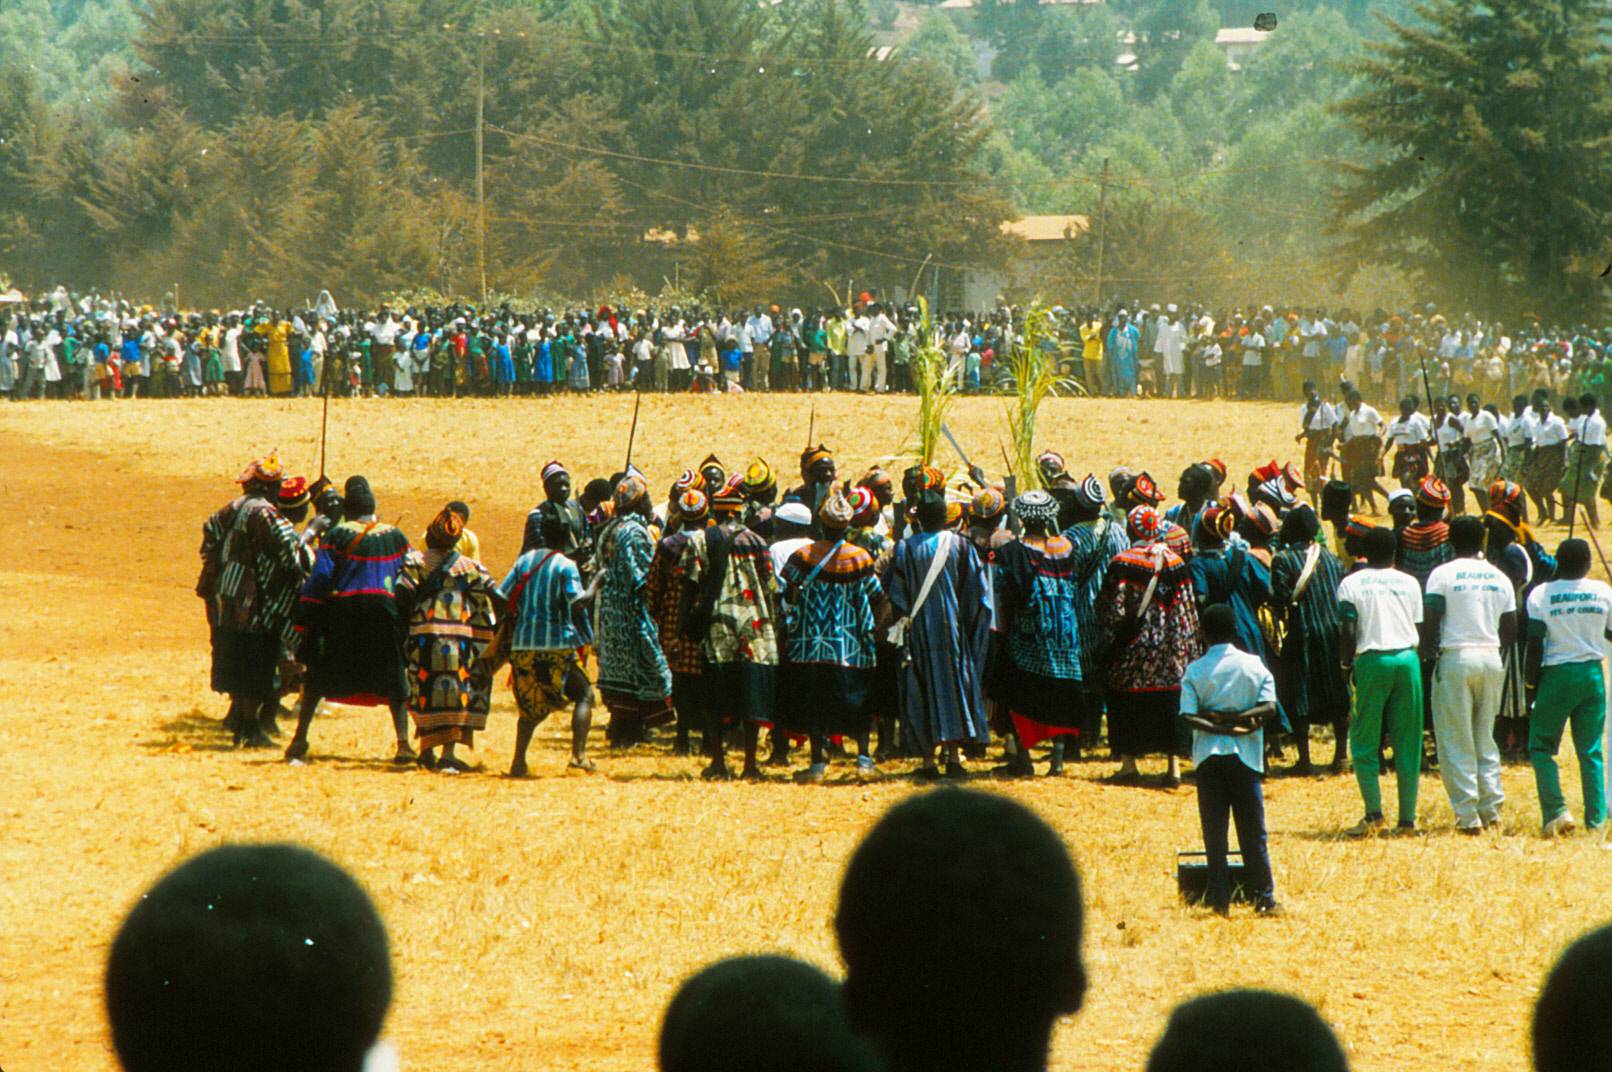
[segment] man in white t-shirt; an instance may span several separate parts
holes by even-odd
[[[1548,837],[1569,833],[1576,825],[1563,796],[1555,758],[1564,729],[1570,725],[1581,774],[1585,827],[1596,830],[1606,821],[1606,783],[1602,741],[1606,715],[1605,684],[1602,662],[1606,640],[1612,639],[1612,586],[1587,578],[1591,562],[1589,545],[1583,539],[1568,539],[1558,548],[1556,579],[1539,585],[1527,598],[1528,628],[1527,666],[1529,679],[1539,683],[1531,718],[1528,746],[1541,808],[1544,834]]]
[[[847,353],[850,364],[854,391],[863,392],[872,390],[874,366],[870,338],[871,321],[865,311],[856,311],[849,319],[847,325]]]
[[[896,325],[879,304],[871,306],[873,314],[870,319],[868,333],[872,365],[872,380],[871,389],[878,393],[884,393],[887,388],[889,346],[898,331]]]
[[[1428,577],[1425,598],[1424,645],[1438,656],[1432,679],[1432,711],[1440,773],[1454,812],[1458,831],[1473,835],[1498,822],[1503,796],[1501,781],[1501,756],[1493,733],[1505,682],[1501,651],[1516,640],[1516,591],[1507,575],[1482,557],[1486,532],[1482,519],[1462,514],[1449,525],[1449,541],[1457,558],[1436,567]]]
[[[1393,753],[1398,802],[1398,830],[1414,833],[1421,758],[1423,705],[1418,628],[1423,619],[1423,592],[1414,577],[1393,567],[1397,541],[1393,530],[1377,526],[1364,539],[1366,565],[1345,577],[1337,592],[1342,627],[1341,655],[1345,671],[1353,669],[1354,710],[1350,728],[1350,752],[1366,814],[1347,834],[1362,838],[1384,827],[1381,801],[1378,752],[1385,720]]]

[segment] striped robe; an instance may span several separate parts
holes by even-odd
[[[984,567],[971,543],[952,532],[919,533],[906,537],[895,549],[887,584],[890,602],[897,617],[908,617],[936,553],[946,553],[946,564],[908,631],[910,658],[900,674],[900,708],[906,726],[922,747],[965,742],[989,742],[989,732],[983,696],[983,670],[991,619],[991,608]]]

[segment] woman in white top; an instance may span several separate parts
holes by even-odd
[[[1346,393],[1342,427],[1342,461],[1344,476],[1357,500],[1363,502],[1372,514],[1377,513],[1374,495],[1381,494],[1386,501],[1388,493],[1379,483],[1382,422],[1377,410],[1364,403],[1358,390],[1352,388]]]
[[[1535,507],[1536,515],[1545,523],[1555,519],[1555,494],[1566,468],[1566,448],[1569,432],[1563,418],[1553,413],[1548,398],[1542,396],[1535,399],[1531,448],[1522,469],[1521,481]]]
[[[1436,475],[1445,482],[1451,492],[1450,517],[1463,513],[1465,504],[1465,486],[1469,473],[1466,458],[1465,422],[1462,418],[1459,395],[1447,398],[1439,397],[1434,400],[1433,424],[1436,450],[1435,465]]]
[[[1499,475],[1502,456],[1500,421],[1497,415],[1482,407],[1480,397],[1474,393],[1467,396],[1468,413],[1463,420],[1469,471],[1469,481],[1481,512],[1488,509],[1488,487]]]
[[[1402,488],[1414,491],[1431,471],[1430,453],[1432,440],[1432,427],[1427,417],[1418,411],[1416,396],[1407,396],[1400,401],[1400,416],[1388,426],[1384,457],[1391,449],[1396,452],[1391,474]]]
[[[1606,470],[1606,421],[1599,412],[1597,396],[1586,392],[1577,400],[1581,415],[1569,424],[1572,440],[1567,453],[1566,468],[1561,485],[1564,509],[1570,511],[1575,501],[1585,509],[1591,528],[1598,527],[1598,512],[1595,498]]]

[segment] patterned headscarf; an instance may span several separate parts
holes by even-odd
[[[1058,503],[1047,491],[1033,490],[1017,497],[1014,502],[1013,508],[1018,517],[1027,524],[1037,525],[1045,530],[1056,529],[1058,514]]]
[[[1164,496],[1151,476],[1144,471],[1136,476],[1130,483],[1127,489],[1129,496],[1138,503],[1155,507],[1163,501]]]
[[[1075,491],[1076,500],[1087,508],[1099,508],[1107,502],[1107,493],[1102,484],[1092,473],[1088,473],[1080,483]]]
[[[1289,492],[1296,492],[1304,487],[1305,483],[1302,475],[1294,463],[1290,461],[1283,466],[1279,473]]]
[[[455,546],[463,534],[465,522],[461,514],[450,506],[442,509],[431,522],[426,531],[426,543],[428,548],[439,550],[450,550]]]
[[[993,487],[986,487],[977,492],[973,498],[971,511],[974,518],[978,520],[992,520],[1001,516],[1007,506],[1002,492]]]
[[[710,500],[710,508],[714,513],[736,513],[744,508],[746,501],[742,475],[736,474],[726,481]]]
[[[802,452],[800,460],[800,468],[803,478],[817,462],[832,457],[832,452],[825,446],[820,444],[814,447],[809,447]]]
[[[1048,479],[1063,474],[1066,470],[1066,462],[1062,455],[1055,451],[1049,449],[1038,455],[1036,459],[1036,464],[1040,472]]]
[[[690,489],[703,487],[699,474],[691,469],[684,469],[672,484],[672,490],[674,497]]]
[[[702,476],[706,471],[714,469],[722,473],[725,480],[727,472],[725,466],[712,452],[699,464],[699,471]]]
[[[1232,532],[1235,522],[1235,517],[1232,512],[1216,504],[1205,508],[1199,517],[1198,522],[1200,539],[1206,538],[1215,542],[1224,542]]]
[[[1443,480],[1435,476],[1428,476],[1423,479],[1418,486],[1416,496],[1419,503],[1432,507],[1448,507],[1451,501],[1451,492]]]
[[[697,522],[704,519],[708,513],[708,500],[704,492],[698,488],[691,487],[683,490],[676,498],[675,505],[677,515],[685,523]]]
[[[825,499],[819,510],[818,516],[824,530],[840,532],[849,527],[855,516],[855,509],[851,501],[838,490],[836,490]]]
[[[772,469],[766,461],[758,457],[747,467],[743,477],[743,484],[748,494],[752,496],[760,495],[776,487],[776,479]]]
[[[1185,561],[1191,560],[1194,550],[1190,536],[1184,527],[1173,522],[1164,521],[1162,528],[1162,542]]]
[[[613,493],[613,501],[616,515],[621,516],[634,511],[648,496],[648,486],[640,475],[630,474],[623,477]]]
[[[1277,477],[1258,485],[1252,493],[1256,501],[1270,506],[1273,510],[1284,511],[1292,508],[1298,502],[1290,492],[1283,477]]]
[[[281,482],[284,476],[283,470],[276,452],[271,452],[265,457],[251,461],[236,479],[236,483],[243,485],[255,483],[274,484]]]
[[[540,472],[541,482],[547,484],[551,478],[560,475],[569,475],[568,470],[558,459],[550,461],[543,466]]]
[[[1138,505],[1129,511],[1127,518],[1127,531],[1133,543],[1152,543],[1157,541],[1162,530],[1163,520],[1157,510],[1147,505]]]
[[[283,509],[294,509],[307,505],[310,501],[311,495],[306,478],[299,476],[294,476],[284,479],[280,486],[277,498],[279,507]]]
[[[1281,476],[1282,470],[1276,461],[1273,459],[1267,463],[1251,470],[1249,484],[1256,486],[1277,478]]]
[[[932,465],[926,465],[919,468],[918,479],[918,490],[923,491],[927,490],[934,491],[944,490],[946,482],[944,471]]]
[[[1516,483],[1502,479],[1494,482],[1489,489],[1489,509],[1484,516],[1495,520],[1510,529],[1518,543],[1527,544],[1535,541],[1535,536],[1526,520],[1526,501],[1523,496],[1523,489]]]
[[[879,511],[879,502],[869,487],[860,486],[850,489],[849,498],[853,511],[852,524],[863,527],[876,522]]]

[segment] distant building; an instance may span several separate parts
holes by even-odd
[[[1215,43],[1226,56],[1228,68],[1234,71],[1240,70],[1243,64],[1252,53],[1271,36],[1270,32],[1255,29],[1251,27],[1222,28],[1216,33]]]
[[[943,269],[935,271],[928,286],[921,286],[941,312],[963,310],[975,311],[994,308],[1002,296],[1012,293],[1034,293],[1049,280],[1065,274],[1059,263],[1070,257],[1072,243],[1090,229],[1090,221],[1085,215],[1033,215],[1002,222],[1002,234],[1020,241],[1014,257],[1005,269]]]

